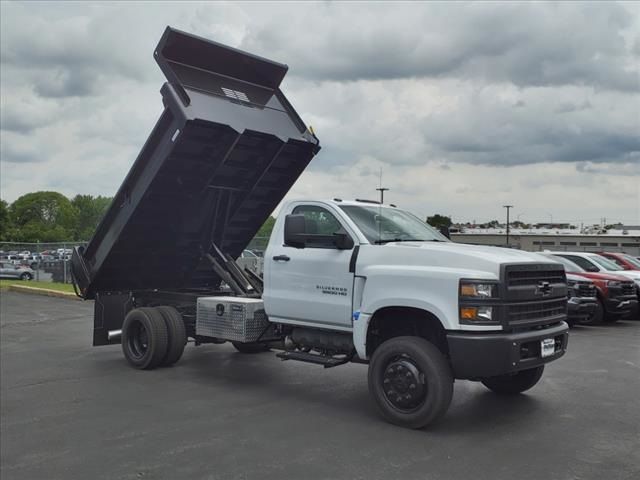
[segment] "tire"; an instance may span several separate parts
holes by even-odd
[[[20,280],[24,281],[28,281],[32,280],[33,276],[30,274],[26,272],[20,275]]]
[[[168,306],[155,307],[157,311],[161,314],[164,319],[167,330],[168,340],[168,346],[166,355],[159,365],[163,366],[170,366],[174,364],[180,359],[183,354],[187,339],[186,328],[181,314],[175,308]]]
[[[268,345],[260,343],[250,343],[232,342],[232,344],[237,351],[241,353],[248,354],[253,354],[265,352],[269,351],[270,349]]]
[[[160,312],[152,308],[138,308],[129,312],[125,318],[122,329],[122,347],[125,358],[134,367],[140,369],[153,369],[160,365],[168,352],[168,335],[165,320]]]
[[[453,393],[453,376],[449,364],[437,347],[423,338],[410,336],[402,336],[389,339],[380,345],[373,353],[368,370],[368,380],[369,390],[381,414],[388,422],[403,427],[416,429],[424,427],[442,417],[450,405]]]
[[[597,298],[597,305],[595,310],[591,318],[591,322],[589,323],[595,323],[595,324],[603,322],[605,314],[605,310],[604,305],[601,299],[602,298]]]
[[[487,388],[498,394],[507,395],[513,395],[521,393],[528,390],[538,383],[542,376],[544,371],[544,365],[527,370],[523,370],[511,375],[505,375],[486,378],[481,381]]]

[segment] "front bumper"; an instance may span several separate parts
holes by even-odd
[[[593,315],[597,307],[597,298],[581,297],[570,297],[568,300],[568,318],[573,321],[576,321],[589,318]]]
[[[632,296],[628,295],[623,297],[610,298],[605,301],[605,309],[607,313],[624,315],[634,310],[638,307],[638,301],[636,296]]]
[[[447,336],[450,358],[455,378],[462,379],[476,379],[513,373],[542,365],[557,359],[564,355],[568,342],[568,326],[566,322],[561,322],[553,326],[540,329],[514,333],[504,332],[448,332]],[[555,350],[553,354],[543,358],[541,354],[541,340],[553,338],[555,342]]]

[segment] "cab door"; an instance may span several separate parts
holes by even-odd
[[[354,274],[348,270],[354,248],[347,250],[337,248],[334,243],[325,239],[324,241],[311,241],[306,243],[305,248],[297,248],[280,244],[269,250],[269,256],[263,260],[270,263],[265,293],[265,299],[270,320],[282,323],[301,324],[330,327],[346,330],[352,328],[352,301]],[[330,236],[343,228],[353,240],[355,236],[340,222],[339,217],[324,206],[313,204],[303,204],[295,207],[291,213],[305,215],[305,233]]]

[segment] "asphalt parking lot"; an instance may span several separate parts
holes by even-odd
[[[1,335],[1,479],[23,479],[397,479],[635,479],[640,478],[640,321],[573,329],[566,357],[548,367],[542,382],[528,394],[509,399],[497,397],[478,383],[456,382],[453,404],[443,421],[425,431],[404,430],[381,422],[367,393],[366,365],[350,365],[327,370],[315,366],[278,360],[273,354],[242,355],[227,345],[189,346],[176,367],[146,372],[128,368],[118,346],[91,348],[92,303],[3,292],[0,297]]]

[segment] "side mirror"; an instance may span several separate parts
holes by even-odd
[[[353,240],[344,229],[345,228],[341,228],[333,234],[334,238],[334,242],[336,247],[341,250],[348,250],[354,247],[354,242]]]
[[[290,214],[285,216],[284,237],[284,245],[299,248],[305,248],[305,219],[304,215],[298,214]]]
[[[439,229],[440,233],[448,239],[450,240],[451,239],[449,227],[445,226],[440,226]]]

